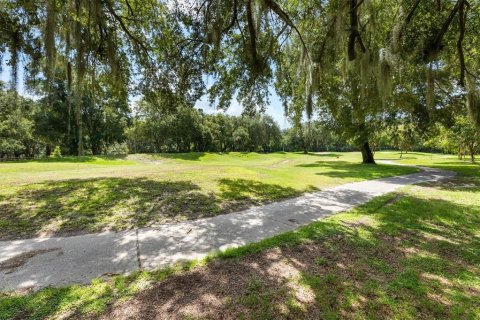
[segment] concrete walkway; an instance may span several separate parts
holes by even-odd
[[[119,232],[109,232],[69,237],[41,238],[0,242],[0,291],[27,288],[37,289],[48,286],[59,286],[75,283],[87,283],[95,277],[132,272],[140,268],[149,270],[166,266],[185,259],[201,258],[214,251],[258,241],[277,234],[292,230],[335,213],[347,210],[367,202],[373,198],[396,190],[406,185],[452,177],[454,173],[447,171],[426,168],[422,168],[422,172],[401,176],[346,184],[313,193],[306,194],[300,197],[242,211],[194,221],[163,225],[157,228],[149,228]]]

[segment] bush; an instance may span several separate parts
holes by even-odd
[[[127,144],[125,143],[114,143],[108,147],[105,153],[108,155],[126,155],[129,153],[129,149]]]
[[[60,146],[56,146],[53,151],[51,156],[57,158],[61,157],[62,156],[61,151],[61,150]]]

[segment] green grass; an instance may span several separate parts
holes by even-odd
[[[403,155],[402,159],[399,159],[400,152],[382,152],[378,154],[378,158],[394,161],[401,164],[426,166],[448,170],[455,171],[462,177],[471,180],[476,180],[480,179],[479,171],[478,170],[479,164],[474,164],[470,163],[468,158],[460,161],[456,155],[452,155],[428,153],[412,152]],[[480,157],[476,157],[478,161],[480,161]]]
[[[0,163],[0,209],[2,213],[0,217],[1,240],[30,237],[46,234],[51,235],[69,235],[106,230],[118,230],[184,220],[202,218],[245,208],[249,206],[296,196],[306,192],[349,182],[409,173],[416,170],[410,168],[387,165],[361,165],[359,153],[328,153],[316,154],[276,153],[269,154],[243,153],[218,154],[214,153],[190,153],[186,154],[134,155],[123,158],[87,157],[78,158],[72,157],[10,163]]]
[[[256,275],[241,285],[237,280],[236,284],[244,287],[240,294],[234,290],[223,292],[224,299],[221,305],[209,305],[205,310],[241,319],[302,319],[311,317],[330,319],[344,318],[357,319],[480,319],[480,179],[480,167],[455,162],[447,164],[432,158],[430,164],[437,166],[447,165],[459,173],[459,179],[445,183],[433,183],[407,187],[394,194],[386,195],[348,212],[342,213],[308,226],[255,243],[219,253],[204,260],[154,272],[139,272],[129,276],[118,276],[103,280],[94,280],[91,285],[45,289],[33,294],[4,294],[0,299],[0,318],[43,319],[67,314],[75,318],[85,315],[92,316],[102,314],[111,303],[115,302],[112,308],[122,308],[122,302],[131,299],[152,309],[161,307],[149,304],[148,297],[155,295],[163,286],[153,287],[175,274],[180,291],[183,278],[188,278],[196,269],[215,274],[226,262],[235,264],[233,269]],[[272,284],[279,261],[294,269],[298,275]],[[299,287],[313,297],[306,301],[297,298]],[[216,287],[197,280],[196,286],[205,285],[206,295]],[[279,257],[269,258],[267,251],[277,249]],[[203,295],[188,301],[202,303]],[[194,319],[202,316],[197,314],[190,314]],[[218,273],[218,286],[223,284]],[[181,300],[175,306],[181,308]]]

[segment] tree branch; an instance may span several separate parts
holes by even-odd
[[[442,47],[442,42],[443,38],[454,18],[459,9],[460,2],[464,0],[458,0],[453,8],[450,13],[447,19],[442,26],[434,38],[429,42],[424,50],[424,61],[428,63],[434,59],[437,54],[441,51]]]
[[[350,19],[350,32],[348,44],[348,55],[350,62],[356,58],[355,45],[357,40],[363,53],[366,49],[361,38],[361,36],[358,30],[358,17],[357,10],[359,6],[363,1],[357,2],[357,0],[350,0],[350,13],[349,11]]]
[[[459,27],[459,36],[457,42],[457,49],[459,57],[460,66],[460,70],[459,85],[463,87],[465,86],[465,60],[463,48],[463,43],[465,32],[465,20],[466,16],[465,7],[465,0],[459,0],[460,4],[459,5],[459,15],[458,19]]]
[[[258,66],[258,60],[256,42],[256,32],[253,18],[252,5],[252,0],[248,0],[247,5],[247,20],[248,28],[250,36],[250,49],[252,58],[254,65]]]
[[[300,32],[296,26],[292,21],[286,12],[273,0],[264,0],[264,3],[281,19],[297,33],[308,58],[310,61],[310,58],[307,47],[303,38]]]
[[[222,30],[223,33],[226,33],[234,26],[237,19],[238,12],[237,5],[237,0],[234,0],[233,6],[233,11],[232,18],[230,23],[227,27]]]
[[[114,9],[109,1],[106,1],[107,8],[110,13],[120,25],[122,29],[127,35],[130,38],[138,45],[144,50],[148,52],[148,49],[143,42],[134,36],[125,25],[121,17],[117,15]]]

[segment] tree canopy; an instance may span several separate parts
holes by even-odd
[[[45,108],[54,108],[59,86],[63,87],[64,116],[76,119],[65,128],[74,137],[77,153],[83,154],[85,127],[82,118],[92,110],[113,104],[126,106],[129,96],[141,94],[146,102],[160,110],[170,110],[193,106],[202,95],[207,94],[212,104],[221,109],[227,109],[232,99],[237,99],[249,115],[262,111],[268,103],[270,89],[274,88],[282,99],[286,113],[294,124],[299,126],[305,118],[315,114],[328,115],[341,135],[353,141],[362,151],[364,162],[374,162],[370,144],[378,131],[405,123],[421,132],[436,125],[452,125],[456,114],[468,113],[470,122],[480,129],[479,65],[480,61],[480,2],[476,0],[328,0],[315,2],[303,0],[204,0],[181,1],[93,0],[52,0],[38,1],[0,0],[0,60],[5,60],[11,67],[11,89],[16,89],[19,65],[23,66],[27,87],[45,98]],[[111,112],[121,115],[123,108],[113,108]]]

